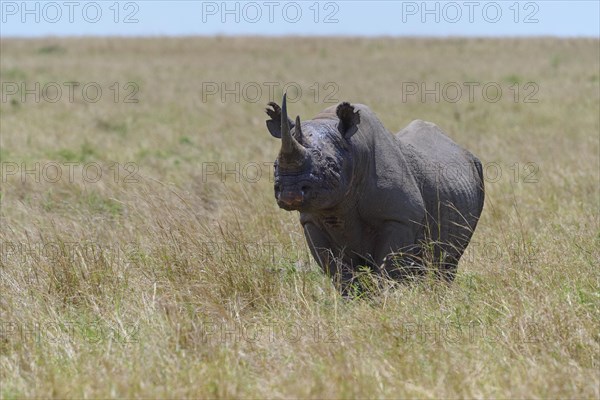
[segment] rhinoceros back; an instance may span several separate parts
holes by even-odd
[[[435,124],[416,119],[396,134],[396,138],[422,194],[427,210],[427,223],[423,235],[438,244],[438,251],[444,251],[457,261],[464,251],[474,231],[483,208],[484,194],[482,170],[480,161],[471,153],[454,142]]]

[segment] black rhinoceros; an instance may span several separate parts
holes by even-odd
[[[475,156],[455,143],[433,123],[416,120],[394,135],[385,128],[375,114],[365,105],[344,102],[324,110],[311,120],[302,122],[298,116],[294,122],[287,117],[285,94],[281,108],[274,102],[269,103],[267,127],[272,136],[281,139],[281,149],[275,164],[275,197],[280,208],[300,211],[300,219],[311,253],[323,270],[333,278],[343,292],[347,291],[359,267],[366,266],[375,272],[400,280],[422,273],[427,265],[434,266],[436,275],[448,281],[454,280],[458,262],[469,242],[481,214],[484,202],[484,185],[481,163]]]

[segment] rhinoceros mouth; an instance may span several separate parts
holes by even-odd
[[[278,202],[278,206],[282,209],[288,211],[302,211],[302,207],[300,206],[292,205],[288,205],[284,203]]]
[[[306,209],[306,208],[302,202],[298,203],[286,203],[281,201],[277,201],[278,206],[282,209],[283,209],[287,211],[302,211]]]
[[[277,202],[279,207],[288,211],[295,210],[300,210],[306,205],[307,195],[304,191],[286,191],[280,192],[277,196]]]

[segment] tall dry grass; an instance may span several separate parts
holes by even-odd
[[[390,397],[599,398],[600,251],[599,200],[599,49],[597,40],[519,39],[282,39],[217,37],[169,39],[71,39],[1,40],[1,83],[79,83],[72,103],[66,93],[55,103],[6,93],[0,106],[1,146],[0,373],[1,397],[180,397],[309,398]],[[336,87],[334,99],[368,104],[394,132],[416,118],[433,121],[485,163],[487,194],[483,216],[451,288],[427,281],[414,285],[383,284],[372,297],[343,300],[310,258],[296,215],[276,208],[268,164],[275,158],[278,144],[265,130],[263,108],[270,99],[264,82],[278,82],[276,102],[285,83],[296,82],[304,92],[289,110],[307,119],[326,106],[324,99]],[[497,83],[503,91],[497,103],[486,100],[478,89],[472,102],[466,93],[456,102],[419,95],[402,98],[407,82],[434,88],[437,81],[443,86],[453,82]],[[257,102],[214,95],[203,97],[203,83],[233,86],[256,82],[265,89]],[[96,81],[104,93],[95,104],[81,97],[80,87]],[[138,103],[125,103],[126,83],[136,82]],[[534,83],[536,103],[524,102]],[[117,81],[121,90],[116,103],[111,86]],[[56,166],[61,167],[61,179],[55,180]],[[314,83],[321,89],[315,102]]]

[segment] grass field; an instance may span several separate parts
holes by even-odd
[[[599,41],[590,39],[429,39],[235,38],[130,39],[111,38],[1,40],[0,75],[2,84],[1,125],[0,395],[4,398],[51,397],[371,398],[600,398],[600,335],[599,110],[600,106]],[[478,227],[451,288],[431,282],[400,286],[383,282],[373,296],[348,300],[340,297],[309,255],[296,214],[278,209],[273,196],[272,167],[280,143],[266,131],[264,108],[269,100],[280,101],[284,84],[288,89],[290,115],[307,119],[338,100],[368,104],[390,130],[397,131],[416,118],[432,121],[480,158],[486,167],[486,204]]]

